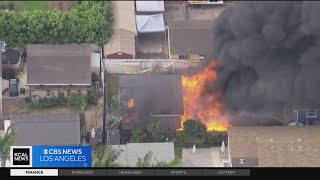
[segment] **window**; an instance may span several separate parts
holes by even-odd
[[[317,117],[317,111],[315,110],[307,110],[307,117]]]
[[[190,55],[179,55],[179,59],[190,59]]]

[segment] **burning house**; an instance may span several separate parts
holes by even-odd
[[[174,131],[180,128],[181,123],[180,122],[184,112],[183,103],[183,98],[181,76],[174,74],[156,74],[152,75],[122,75],[119,80],[121,112],[123,118],[121,122],[122,129],[127,130],[133,128],[144,128],[151,119],[158,119],[163,127],[169,131]]]
[[[206,82],[201,94],[211,94],[211,96],[218,96],[224,108],[228,111],[232,121],[239,119],[240,124],[250,118],[257,122],[262,121],[260,124],[271,124],[266,121],[274,121],[286,106],[294,104],[319,104],[320,100],[319,52],[320,48],[319,30],[320,3],[308,1],[291,2],[287,1],[275,2],[236,2],[231,6],[224,10],[214,22],[212,34],[213,38],[212,54],[203,60],[203,67],[200,72],[203,71],[216,61],[222,65],[214,71],[215,77]],[[309,119],[311,124],[318,122],[313,120],[318,118],[318,109],[303,109],[295,111],[296,115],[300,122]],[[292,116],[291,121],[296,119]]]

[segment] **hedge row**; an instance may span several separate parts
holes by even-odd
[[[79,44],[84,43],[90,43],[101,44],[108,41],[112,34],[112,22],[113,22],[111,5],[110,1],[84,1],[77,4],[75,8],[67,12],[63,12],[56,10],[37,10],[33,11],[9,12],[0,11],[0,39],[6,42],[9,47],[20,47],[24,48],[27,44],[64,44],[75,43]]]

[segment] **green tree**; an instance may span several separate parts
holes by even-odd
[[[144,156],[143,158],[142,158],[138,156],[138,160],[136,164],[136,167],[152,167],[151,160],[153,156],[153,152],[152,151],[148,151]]]
[[[15,138],[15,133],[14,126],[12,123],[8,128],[7,132],[6,133],[2,138],[0,135],[0,153],[1,167],[5,167],[6,163],[6,161],[10,159],[10,145],[11,147],[13,143]]]
[[[157,119],[152,120],[149,124],[148,123],[147,129],[149,136],[150,137],[152,142],[158,142],[165,141],[166,135],[166,130],[160,126],[160,121]]]
[[[176,131],[175,139],[175,143],[180,144],[178,145],[183,145],[187,143],[188,143],[188,138],[187,134],[183,131],[178,131],[177,133]]]
[[[226,141],[226,133],[224,132],[220,132],[210,131],[212,132],[207,132],[206,137],[205,135],[205,139],[203,143],[213,145],[221,145],[222,141]]]
[[[207,129],[206,125],[202,123],[203,122],[197,120],[189,119],[184,122],[184,126],[183,130],[186,134],[188,138],[192,139],[194,142],[195,143],[199,143],[204,140],[205,136],[206,138]]]
[[[136,128],[132,130],[131,138],[130,142],[133,143],[143,143],[145,140],[147,136],[147,135],[144,131],[143,129]]]
[[[93,161],[92,163],[93,167],[118,167],[121,165],[115,162],[120,155],[121,155],[122,151],[112,149],[110,146],[104,145],[100,146],[99,146],[95,153],[94,151],[93,157]]]

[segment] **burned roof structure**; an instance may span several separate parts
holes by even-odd
[[[184,112],[183,107],[183,96],[182,89],[181,76],[174,74],[155,74],[151,75],[122,75],[119,80],[120,94],[121,113],[126,116],[130,116],[132,120],[128,120],[129,118],[125,118],[122,122],[130,121],[129,124],[132,123],[133,127],[143,127],[152,119],[159,119],[161,124],[166,128],[174,130],[180,127],[180,119]]]

